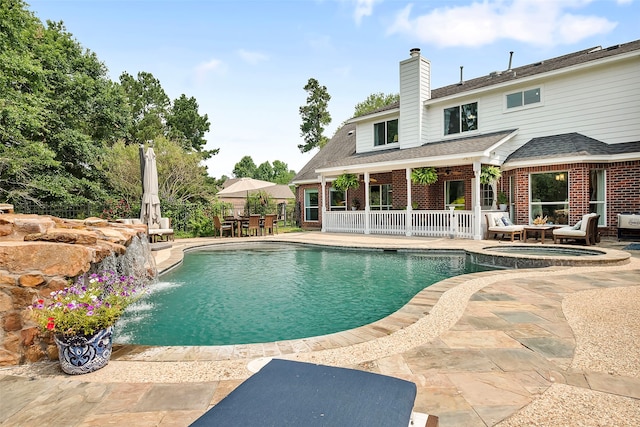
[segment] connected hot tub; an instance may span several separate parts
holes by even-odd
[[[510,244],[508,245],[497,245],[484,247],[479,251],[469,251],[472,261],[478,264],[509,268],[536,268],[553,266],[614,265],[629,263],[629,253],[615,250],[561,246],[548,246],[521,244]]]

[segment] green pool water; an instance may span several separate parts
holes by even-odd
[[[350,329],[376,321],[398,310],[422,289],[443,279],[462,274],[491,269],[470,263],[464,254],[395,253],[378,251],[330,249],[273,243],[248,246],[223,247],[187,253],[181,266],[162,276],[160,280],[144,298],[128,310],[116,325],[115,342],[146,345],[219,345],[269,342],[322,335]]]

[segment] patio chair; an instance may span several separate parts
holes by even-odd
[[[416,385],[408,381],[388,376],[352,369],[341,368],[279,359],[273,359],[259,371],[242,383],[226,397],[191,424],[192,427],[211,426],[233,427],[238,426],[349,426],[353,427],[364,426],[407,427],[416,424],[412,418],[412,410],[416,394]],[[421,414],[429,427],[438,425],[437,417]]]
[[[581,220],[577,222],[574,226],[561,227],[553,230],[554,243],[562,242],[564,240],[572,239],[578,241],[583,239],[586,245],[593,245],[599,242],[599,239],[597,227],[600,215],[594,213],[584,214]]]
[[[263,229],[265,233],[272,234],[277,234],[277,216],[274,214],[268,214],[270,215],[265,215],[265,217],[262,225],[262,229]]]
[[[250,236],[255,233],[256,237],[261,231],[260,224],[260,215],[253,214],[249,216],[249,221],[242,224],[243,231],[245,235]]]
[[[232,238],[233,236],[234,238],[234,222],[232,221],[221,221],[219,217],[218,216],[214,216],[213,218],[214,222],[214,228],[221,238],[223,236],[224,231],[229,231]]]

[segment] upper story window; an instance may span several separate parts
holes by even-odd
[[[444,109],[444,134],[446,135],[457,134],[463,132],[478,130],[477,102],[466,104]]]
[[[398,142],[398,119],[395,119],[384,122],[376,123],[374,125],[374,146],[380,146],[384,145]]]
[[[509,94],[506,95],[506,103],[507,109],[515,108],[537,103],[541,102],[541,98],[540,94],[541,92],[540,88],[536,88],[528,90]]]

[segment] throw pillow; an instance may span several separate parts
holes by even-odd
[[[503,216],[501,219],[504,225],[506,226],[510,226],[515,225],[511,222],[510,218]]]
[[[502,223],[501,216],[495,216],[494,219],[494,225],[497,227],[501,227],[505,225]]]
[[[579,230],[581,227],[582,222],[581,220],[577,222],[572,228],[575,230]]]

